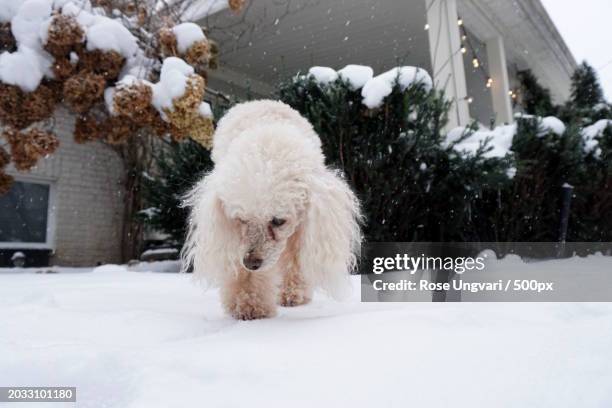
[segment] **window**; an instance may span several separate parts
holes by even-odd
[[[45,248],[51,246],[51,230],[50,225],[51,211],[52,187],[49,183],[37,182],[15,181],[9,192],[0,197],[0,247],[38,247]]]

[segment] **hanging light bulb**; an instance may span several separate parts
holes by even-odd
[[[459,26],[463,26],[463,19],[461,18],[459,18],[457,23],[458,23]]]
[[[429,24],[425,24],[425,28],[424,26],[425,31],[429,30],[430,26]]]
[[[486,85],[487,88],[491,88],[493,81],[493,79],[489,77],[487,80]]]
[[[465,46],[462,46],[461,48],[461,52],[464,54],[466,54],[467,50]]]
[[[479,60],[477,58],[473,58],[472,62],[474,67],[474,68],[478,68],[480,65]]]

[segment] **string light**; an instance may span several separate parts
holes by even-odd
[[[474,69],[480,70],[483,75],[485,79],[485,84],[487,88],[491,88],[492,84],[492,80],[482,65],[477,55],[476,50],[469,39],[467,33],[462,17],[458,19],[458,24],[460,28],[461,40],[461,48],[460,50],[463,55],[467,54],[469,48],[473,57],[472,62]]]
[[[424,28],[426,32],[427,31],[428,31],[430,27],[430,25],[429,24],[425,24]]]
[[[473,102],[473,97],[466,97],[466,100],[468,104],[472,104]]]

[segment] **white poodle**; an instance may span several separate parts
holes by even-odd
[[[234,318],[247,320],[275,316],[277,302],[286,307],[301,305],[310,302],[315,287],[321,287],[334,297],[347,289],[349,272],[355,267],[361,242],[359,202],[339,173],[325,167],[320,139],[308,121],[289,106],[278,101],[262,100],[238,104],[221,119],[215,134],[212,155],[215,167],[188,195],[185,205],[191,208],[188,237],[182,254],[184,269],[193,266],[195,276],[221,288],[223,305]]]

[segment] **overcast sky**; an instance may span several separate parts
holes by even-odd
[[[541,0],[578,62],[586,59],[598,72],[608,100],[612,102],[612,0]]]

